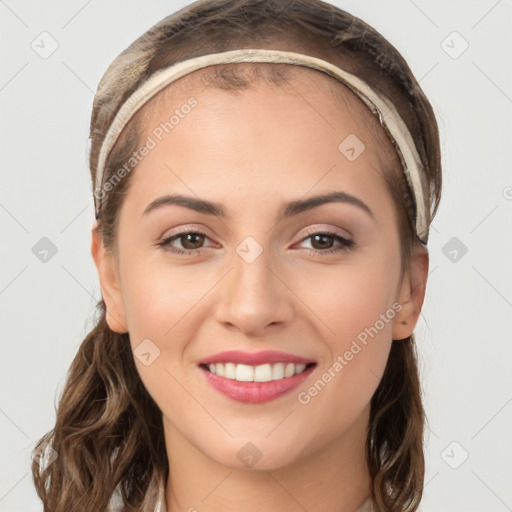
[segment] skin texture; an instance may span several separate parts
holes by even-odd
[[[120,213],[117,258],[105,252],[95,225],[92,232],[92,254],[98,270],[102,295],[107,305],[110,329],[129,333],[133,349],[148,337],[161,353],[148,367],[135,358],[137,369],[147,389],[162,411],[170,475],[166,490],[167,510],[235,511],[269,510],[290,511],[314,510],[354,512],[369,495],[371,484],[363,455],[371,400],[384,370],[391,345],[411,334],[421,312],[428,269],[428,252],[420,247],[414,255],[410,276],[401,272],[399,231],[395,207],[380,174],[384,140],[377,136],[373,116],[350,91],[337,84],[346,101],[336,101],[332,94],[332,78],[304,69],[289,86],[276,87],[263,83],[237,93],[198,87],[193,91],[170,87],[158,96],[158,109],[147,109],[143,139],[193,94],[199,104],[138,164]],[[315,360],[318,366],[304,384],[272,402],[246,405],[227,398],[207,384],[196,362],[208,356],[231,348],[246,351],[279,350]],[[307,391],[363,331],[399,302],[401,309],[307,405],[298,402],[298,392]],[[368,204],[375,218],[353,204],[330,203],[279,221],[282,203],[336,190],[347,192]],[[227,212],[226,218],[195,212],[179,205],[164,206],[143,217],[144,209],[159,196],[177,193],[220,203]],[[177,238],[171,245],[182,250],[204,247],[195,256],[177,255],[156,244],[179,229],[204,232],[204,242]],[[349,161],[337,147],[350,134],[355,134],[367,147],[355,161]],[[312,234],[327,230],[354,241],[353,247],[323,256],[322,249],[341,246],[334,237],[316,243]],[[262,249],[261,256],[249,264],[235,251],[248,235],[254,238]],[[250,469],[236,455],[249,442],[256,446],[262,458]]]

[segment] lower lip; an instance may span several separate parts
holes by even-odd
[[[312,365],[301,373],[294,376],[266,382],[243,382],[219,376],[210,372],[204,368],[200,367],[208,383],[214,388],[229,398],[245,403],[261,403],[273,400],[295,388],[305,381],[312,372],[316,365]]]

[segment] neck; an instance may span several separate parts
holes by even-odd
[[[365,458],[366,435],[369,418],[369,405],[352,426],[339,437],[323,445],[321,449],[281,467],[267,470],[245,469],[234,469],[218,463],[196,448],[164,418],[166,445],[169,462],[169,477],[166,488],[166,503],[168,512],[227,512],[286,511],[321,510],[327,512],[355,512],[369,496],[371,482]]]

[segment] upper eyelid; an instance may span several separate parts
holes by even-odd
[[[301,240],[314,234],[323,233],[327,233],[327,234],[339,236],[347,240],[352,240],[353,236],[349,233],[346,234],[342,232],[340,234],[339,229],[341,228],[307,228],[306,233],[301,239]]]

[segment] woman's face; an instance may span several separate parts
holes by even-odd
[[[394,205],[383,181],[379,155],[386,149],[378,143],[371,113],[347,90],[345,102],[335,101],[331,94],[332,78],[308,70],[300,76],[308,78],[277,88],[261,83],[235,94],[214,87],[166,91],[158,100],[158,108],[147,112],[142,142],[148,149],[139,152],[138,163],[119,215],[118,258],[110,273],[100,269],[101,283],[113,330],[128,331],[141,380],[163,413],[167,446],[189,446],[211,459],[233,468],[277,468],[345,440],[356,429],[361,440],[369,418],[369,404],[384,371],[392,341],[410,335],[418,317],[423,295],[412,305],[413,289],[406,275],[402,280],[398,225]],[[428,260],[424,254],[419,275],[425,280]],[[161,199],[182,196],[181,204]],[[330,200],[313,200],[333,194]]]

